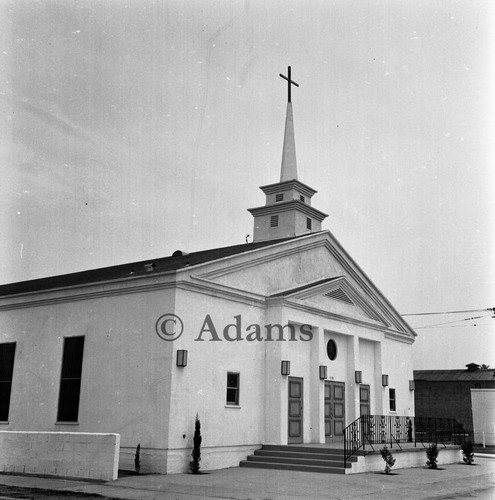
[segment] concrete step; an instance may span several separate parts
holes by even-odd
[[[309,465],[294,464],[271,462],[265,462],[249,461],[248,460],[239,462],[241,467],[247,467],[269,469],[290,470],[294,471],[311,472],[319,473],[338,474],[344,474],[345,472],[344,467],[328,467]]]
[[[316,458],[300,457],[295,458],[291,457],[282,456],[281,454],[275,455],[259,455],[255,454],[247,457],[248,461],[260,462],[281,463],[294,464],[309,465],[313,465],[325,467],[334,467],[339,468],[343,467],[343,462],[339,460],[317,459]],[[346,465],[350,468],[351,464]]]
[[[325,447],[284,445],[263,445],[261,449],[257,450],[239,465],[243,467],[252,467],[273,469],[292,470],[311,472],[345,474],[343,455],[343,450],[338,448],[334,449]],[[346,464],[346,468],[351,468],[351,462],[357,461],[357,457],[352,457]]]
[[[343,463],[343,455],[335,454],[311,453],[286,451],[284,450],[272,450],[258,449],[260,450],[255,450],[254,455],[259,456],[277,456],[289,458],[309,459],[322,460],[329,460],[334,461],[339,463]],[[350,462],[357,461],[357,457],[351,457],[349,460]]]
[[[312,453],[343,456],[344,454],[344,448],[337,448],[317,447],[309,445],[305,446],[297,445],[262,445],[261,449],[266,450],[280,451],[295,452]],[[365,455],[367,454],[366,450],[361,449],[354,453],[356,456]]]
[[[300,452],[309,453],[326,454],[335,455],[335,454],[343,456],[344,450],[340,448],[335,448],[319,447],[308,445],[301,446],[299,445],[262,445],[262,450],[281,451]]]

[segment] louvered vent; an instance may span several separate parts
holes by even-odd
[[[324,295],[330,298],[349,304],[353,304],[353,302],[343,290],[339,288],[336,289],[331,291]]]

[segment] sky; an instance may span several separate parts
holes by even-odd
[[[259,186],[279,182],[287,88],[279,75],[292,66],[292,78],[300,85],[292,91],[299,179],[319,191],[312,199],[314,207],[330,215],[322,225],[332,233],[400,313],[475,311],[467,313],[404,317],[419,333],[414,346],[414,369],[455,369],[471,362],[495,365],[495,321],[486,309],[495,306],[494,168],[495,98],[495,3],[488,0],[352,0],[174,1],[0,0],[0,284],[167,256],[177,249],[192,251],[243,243],[254,225],[247,209],[265,204]]]

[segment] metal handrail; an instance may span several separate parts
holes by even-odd
[[[385,415],[362,415],[344,429],[344,468],[349,458],[361,449],[365,450],[367,444],[373,448],[373,444],[388,444],[392,447],[394,441],[402,451],[401,443],[411,442],[415,445],[418,441],[425,447],[423,443],[425,436],[429,442],[441,443],[445,448],[447,442],[462,445],[468,436],[461,424],[454,419],[413,417],[409,416]]]
[[[344,438],[344,468],[346,467],[347,459],[351,456],[363,446],[364,448],[364,443],[365,442],[361,443],[359,432],[359,427],[357,424],[361,421],[361,417],[360,417],[350,424],[343,430]]]
[[[402,452],[402,447],[400,446],[400,442],[394,437],[396,436],[391,435],[393,436],[391,436],[394,441],[395,441],[397,445],[400,449]],[[391,443],[391,449],[392,447],[392,441]]]

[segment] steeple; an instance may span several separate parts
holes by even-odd
[[[265,206],[249,209],[254,218],[254,226],[253,241],[263,241],[301,235],[321,230],[321,223],[328,215],[311,206],[311,198],[317,191],[299,181],[297,177],[297,168],[295,147],[294,124],[291,97],[291,85],[300,86],[291,79],[291,69],[289,65],[287,77],[281,74],[279,75],[288,82],[288,97],[280,178],[281,182],[259,187],[266,194],[266,202]]]
[[[295,141],[293,117],[291,97],[291,86],[294,85],[298,87],[300,86],[291,79],[291,67],[288,65],[288,76],[279,75],[288,82],[288,98],[286,116],[284,139],[282,156],[282,160],[280,182],[297,179],[297,167],[295,145]]]
[[[288,101],[287,107],[284,138],[281,169],[280,182],[297,179],[297,167],[295,145],[294,125],[293,120],[292,103]]]

